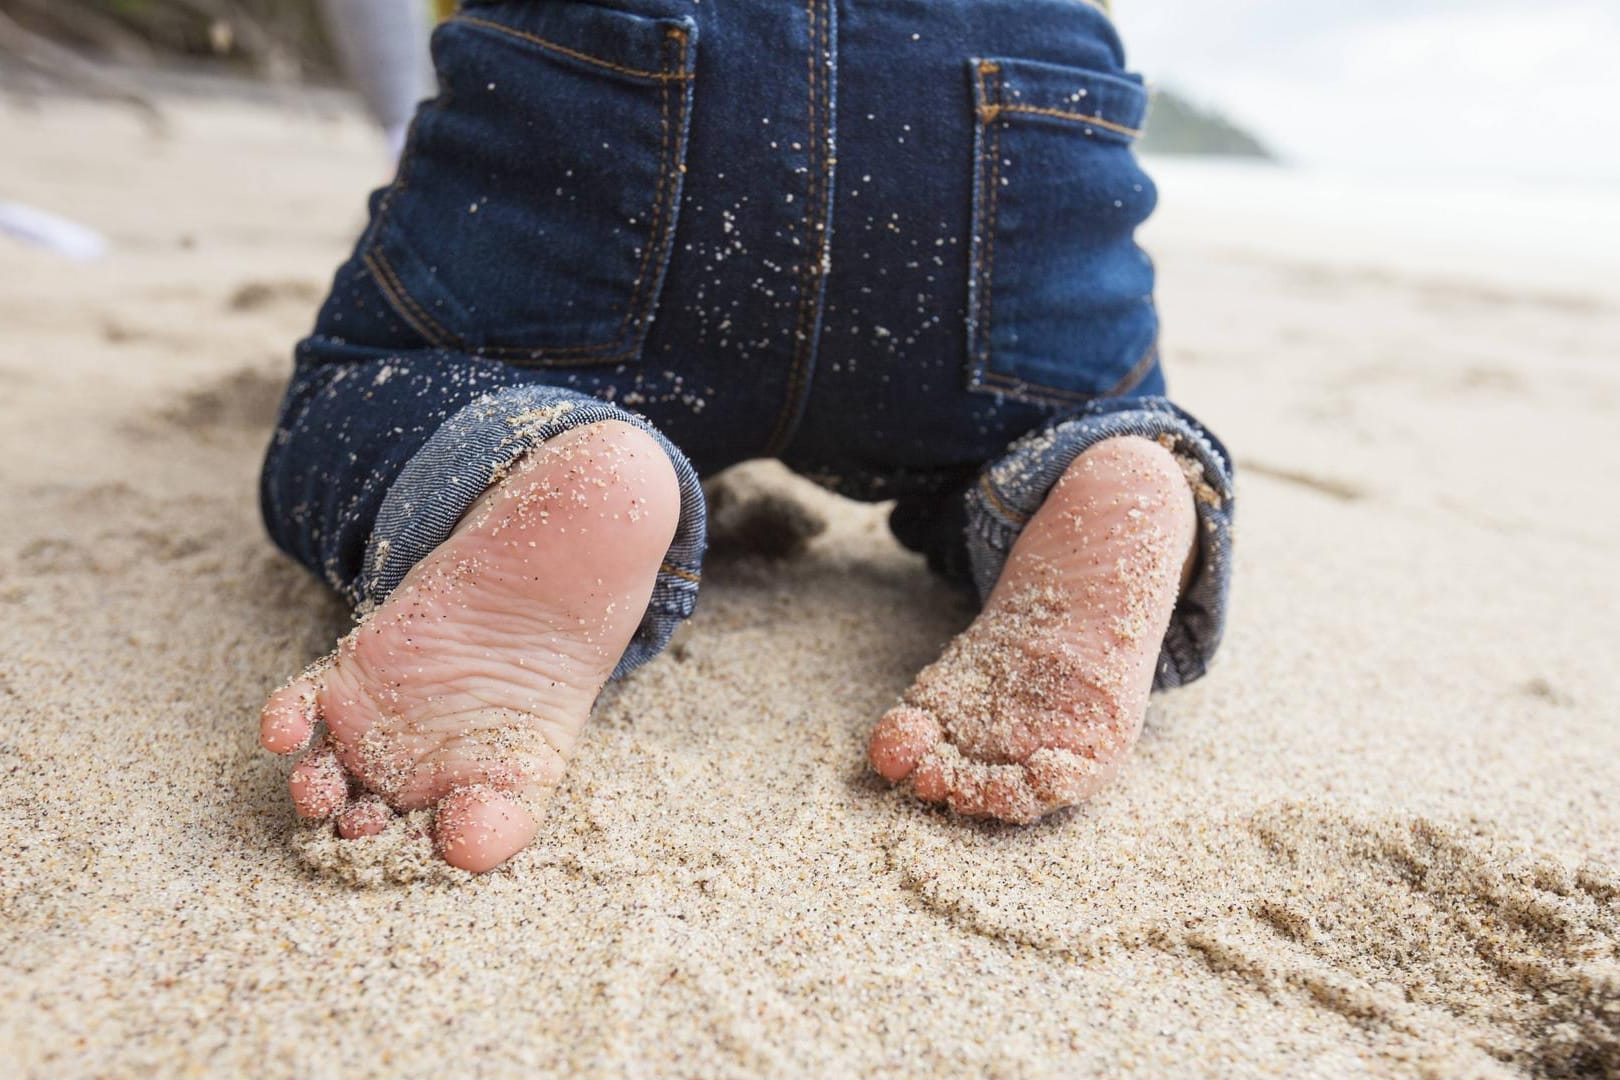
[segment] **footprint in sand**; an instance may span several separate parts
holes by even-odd
[[[177,427],[189,435],[205,439],[226,435],[267,436],[286,387],[285,375],[268,372],[257,367],[242,367],[187,392],[178,401],[161,408],[145,427],[150,430],[164,431]]]
[[[228,299],[226,305],[229,310],[240,312],[253,312],[283,303],[305,306],[311,306],[319,302],[325,290],[318,281],[294,279],[269,281],[247,281],[237,288]]]
[[[1120,950],[1153,948],[1194,958],[1243,989],[1275,998],[1296,995],[1355,1024],[1384,1030],[1408,1061],[1445,1073],[1620,1076],[1620,876],[1598,868],[1575,870],[1509,846],[1482,824],[1457,828],[1414,817],[1359,818],[1328,805],[1283,803],[1244,819],[1168,821],[1124,836],[1082,811],[1055,825],[1028,830],[966,829],[958,822],[917,814],[888,840],[889,865],[926,908],[968,931],[1062,956],[1090,957]],[[985,850],[964,859],[962,845]]]
[[[1449,1038],[1459,1051],[1472,1047],[1509,1066],[1547,1076],[1620,1076],[1620,878],[1605,869],[1574,870],[1508,845],[1484,826],[1448,827],[1418,817],[1357,821],[1318,807],[1284,805],[1258,814],[1247,825],[1272,860],[1267,884],[1248,906],[1249,920],[1219,920],[1189,932],[1182,940],[1216,970],[1230,971],[1268,993],[1302,992],[1319,1005],[1357,1022],[1389,1026],[1435,1045]]]

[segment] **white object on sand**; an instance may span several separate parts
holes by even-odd
[[[85,226],[27,205],[11,202],[0,202],[0,232],[30,244],[54,251],[76,261],[87,262],[101,258],[106,252],[107,242],[101,234]]]

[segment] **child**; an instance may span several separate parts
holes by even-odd
[[[372,198],[370,223],[300,350],[262,476],[264,516],[277,544],[349,597],[365,616],[328,660],[273,695],[262,713],[262,744],[280,754],[304,748],[321,720],[327,733],[289,780],[295,809],[352,837],[378,833],[395,811],[436,807],[435,842],[449,863],[477,873],[499,865],[529,843],[601,686],[655,656],[696,603],[705,533],[700,477],[746,459],[772,456],[851,498],[894,501],[892,531],[941,573],[976,585],[985,608],[875,727],[868,754],[879,774],[959,813],[1024,823],[1088,797],[1116,771],[1137,736],[1150,692],[1198,678],[1220,639],[1229,563],[1231,469],[1219,442],[1163,397],[1150,264],[1132,240],[1156,196],[1130,150],[1147,105],[1104,12],[1077,0],[819,0],[701,4],[688,0],[466,4],[434,37],[441,94],[421,108],[395,182]]]

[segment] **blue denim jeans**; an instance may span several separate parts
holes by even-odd
[[[940,571],[989,592],[1018,534],[1068,464],[1102,438],[1137,433],[1169,445],[1200,478],[1200,560],[1160,657],[1158,686],[1175,686],[1201,675],[1219,640],[1230,569],[1231,463],[1217,439],[1164,397],[1151,264],[1132,238],[1157,197],[1131,150],[1148,102],[1103,11],[1078,0],[746,0],[700,5],[687,0],[510,0],[468,5],[433,38],[440,93],[420,108],[396,179],[372,197],[370,220],[299,353],[262,476],[264,514],[275,542],[362,607],[379,601],[440,541],[504,465],[558,431],[608,417],[636,423],[660,438],[683,486],[683,520],[621,674],[655,654],[695,604],[705,535],[699,478],[746,459],[769,456],[854,499],[894,500],[893,531]]]

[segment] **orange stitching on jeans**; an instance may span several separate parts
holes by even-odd
[[[637,77],[660,81],[683,81],[692,77],[688,72],[649,71],[632,68],[617,64],[565,47],[533,34],[502,25],[495,22],[464,14],[456,17],[455,21],[475,25],[533,43],[546,49],[602,68]]]
[[[394,179],[379,206],[375,219],[368,230],[373,237],[362,254],[362,261],[383,293],[390,306],[430,344],[438,346],[460,342],[422,308],[403,286],[397,274],[381,252],[381,233],[397,193],[406,189],[418,146],[423,115],[429,107],[440,107],[449,99],[449,91],[442,88],[439,96],[423,104],[419,113],[413,118]]]
[[[669,186],[673,171],[670,167],[669,83],[665,82],[661,88],[661,142],[660,175],[652,212],[652,223],[638,270],[630,304],[621,323],[617,338],[623,339],[639,306],[652,253],[655,247],[659,246],[666,190]],[[672,31],[669,40],[684,43],[684,35]]]
[[[387,305],[430,345],[440,344],[435,335],[425,324],[421,323],[409,309],[404,298],[397,294],[390,283],[385,272],[376,262],[372,252],[368,250],[362,253],[361,259],[372,279],[380,290]]]
[[[818,67],[825,71],[821,80],[821,108],[816,117],[820,130],[815,149],[820,156],[821,173],[812,228],[814,239],[814,258],[811,264],[812,293],[807,299],[808,337],[805,347],[805,365],[817,350],[818,323],[830,258],[830,238],[828,230],[831,215],[832,175],[836,160],[832,155],[831,126],[833,122],[833,74],[831,70],[831,47],[830,34],[834,15],[830,0],[820,23],[820,45],[815,58]],[[801,392],[805,389],[801,372]]]
[[[989,368],[991,345],[991,322],[995,252],[995,227],[999,197],[1001,157],[1000,147],[1001,129],[1000,125],[988,124],[988,130],[993,131],[990,155],[989,192],[984,233],[985,254],[981,292],[981,314],[980,323],[981,345],[980,365],[982,381]],[[995,107],[999,108],[1003,95],[1003,89],[999,76],[999,66],[987,64],[980,67],[981,80],[985,74],[998,75],[994,81],[995,93]]]
[[[1029,382],[995,371],[987,371],[981,379],[980,386],[1001,395],[1034,402],[1082,404],[1104,394],[1063,389]]]
[[[1159,357],[1157,337],[1127,373],[1113,386],[1101,392],[1078,391],[1032,383],[994,371],[986,372],[980,383],[984,386],[1012,397],[1034,402],[1081,404],[1098,398],[1119,396],[1138,385],[1152,369]]]
[[[1141,130],[1116,123],[1097,116],[1069,112],[1061,110],[1024,105],[997,105],[991,112],[991,116],[986,118],[987,122],[1002,113],[1022,113],[1057,118],[1091,125],[1134,138],[1142,134]]]
[[[979,485],[987,499],[992,505],[992,509],[1016,525],[1022,525],[1028,522],[1030,515],[1019,512],[1007,506],[995,490],[988,474],[980,477]]]
[[[701,574],[696,573],[678,568],[665,561],[660,565],[659,570],[686,581],[697,583],[701,583],[702,578]]]
[[[1107,397],[1118,396],[1141,382],[1159,359],[1157,335],[1132,368],[1117,384],[1101,395]]]
[[[370,250],[361,257],[396,312],[432,345],[441,346],[460,343],[458,338],[443,328],[404,288],[396,272],[380,250]]]
[[[385,254],[379,251],[370,254],[374,268],[381,277],[384,288],[406,307],[405,315],[419,321],[418,329],[422,330],[431,343],[437,345],[456,342],[456,338],[445,329],[405,288],[399,274]]]

